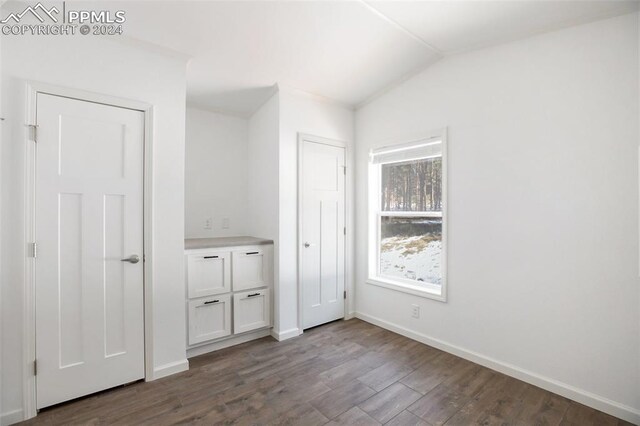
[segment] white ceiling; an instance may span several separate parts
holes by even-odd
[[[542,32],[630,12],[638,9],[638,1],[569,1],[565,0],[495,1],[487,0],[465,1],[316,1],[171,1],[155,2],[133,1],[118,3],[127,13],[126,36],[192,56],[187,73],[187,94],[189,103],[205,108],[247,117],[270,96],[276,83],[286,85],[334,100],[349,106],[357,106],[396,82],[417,72],[446,55],[509,41]]]
[[[528,1],[386,1],[372,0],[367,3],[377,10],[438,50],[446,54],[452,54],[506,42],[541,33],[631,12],[638,9],[638,2],[613,0],[603,1],[546,0]]]

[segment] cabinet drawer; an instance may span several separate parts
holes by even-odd
[[[265,251],[261,249],[246,249],[248,250],[234,251],[232,255],[233,285],[232,283],[233,291],[241,291],[268,285],[268,277],[267,261]]]
[[[194,298],[230,292],[231,288],[230,252],[213,251],[209,252],[196,254],[191,254],[187,256],[187,266],[188,298]]]
[[[270,294],[268,289],[263,289],[233,294],[234,304],[234,334],[242,333],[271,325],[270,304]]]
[[[227,336],[231,334],[231,299],[230,295],[219,296],[204,298],[196,300],[192,300],[188,302],[189,322],[189,345],[191,345]]]

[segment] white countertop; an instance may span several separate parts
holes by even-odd
[[[273,244],[273,240],[248,236],[237,236],[235,237],[200,238],[185,239],[185,250],[209,248],[228,247],[237,246],[260,245]]]

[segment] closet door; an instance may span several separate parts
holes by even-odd
[[[37,405],[38,409],[140,379],[144,377],[143,218],[144,113],[134,110],[52,95],[37,94],[38,139],[36,146],[36,233],[38,252],[36,260],[36,307]]]
[[[345,170],[345,148],[307,140],[303,137],[299,146],[301,159],[299,179],[300,199],[300,238],[299,255],[300,287],[302,295],[302,321],[304,329],[339,319],[344,317],[345,307]]]

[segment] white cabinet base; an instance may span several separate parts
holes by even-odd
[[[271,328],[262,328],[264,329],[257,330],[239,335],[232,335],[225,338],[218,339],[212,342],[205,342],[201,344],[190,347],[187,350],[187,358],[190,358],[208,353],[244,343],[254,340],[272,335],[272,331]]]
[[[189,356],[194,356],[269,335],[272,322],[272,311],[271,288],[273,284],[273,245],[260,245],[189,249],[185,251],[187,287],[187,348]]]

